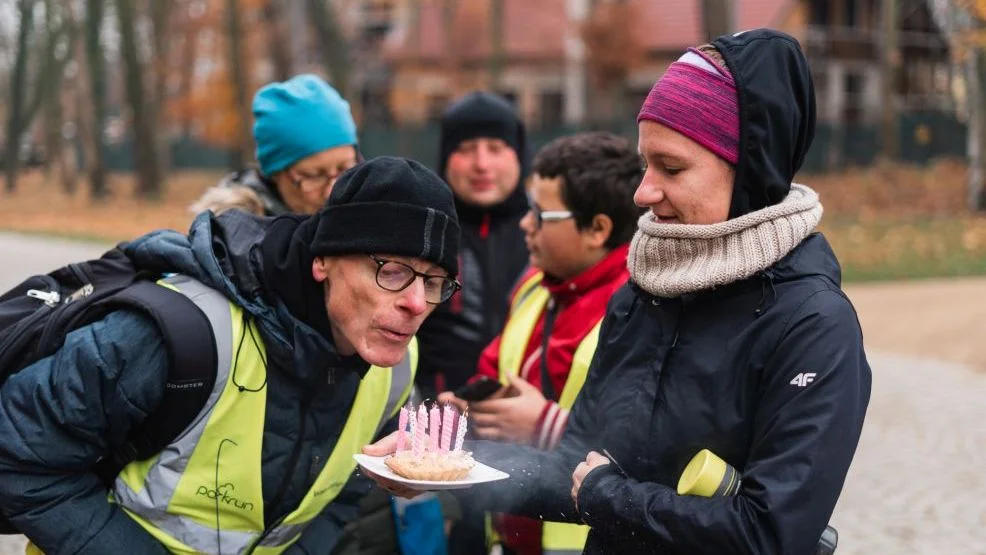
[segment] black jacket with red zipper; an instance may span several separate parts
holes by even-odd
[[[460,245],[459,276],[463,288],[452,299],[440,305],[421,327],[417,335],[420,348],[417,382],[424,396],[431,398],[436,390],[435,377],[440,374],[444,381],[444,389],[452,390],[466,383],[475,373],[480,352],[502,331],[508,311],[510,294],[528,264],[528,253],[519,223],[529,209],[523,184],[519,184],[507,200],[493,208],[483,209],[456,200],[456,208],[462,232]]]

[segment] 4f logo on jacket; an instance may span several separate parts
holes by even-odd
[[[795,385],[799,387],[805,387],[813,381],[816,376],[816,373],[800,373],[790,381],[790,384]]]

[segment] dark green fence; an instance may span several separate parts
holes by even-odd
[[[967,150],[967,127],[951,115],[939,112],[911,112],[901,116],[899,127],[899,160],[923,166],[938,157],[965,157]],[[828,125],[819,125],[811,148],[804,163],[804,171],[816,173],[852,166],[868,166],[875,162],[882,151],[882,135],[878,126],[850,126],[836,127]]]
[[[170,164],[172,168],[177,170],[192,169],[225,169],[229,167],[232,154],[229,150],[209,145],[193,139],[189,138],[174,141],[170,145]],[[127,141],[120,143],[106,146],[106,162],[109,168],[114,171],[132,171],[134,157],[132,141]]]

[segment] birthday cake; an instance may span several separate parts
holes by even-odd
[[[414,480],[441,481],[454,481],[463,479],[476,464],[470,453],[461,449],[467,426],[467,416],[458,414],[454,407],[447,405],[440,410],[436,404],[429,409],[423,404],[418,409],[403,407],[399,419],[398,443],[396,452],[384,461],[388,468],[402,477]]]

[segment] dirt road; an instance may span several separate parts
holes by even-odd
[[[846,290],[856,307],[864,330],[864,339],[867,349],[910,355],[920,358],[949,361],[975,368],[986,373],[986,278],[962,278],[890,283],[860,284],[847,286]]]

